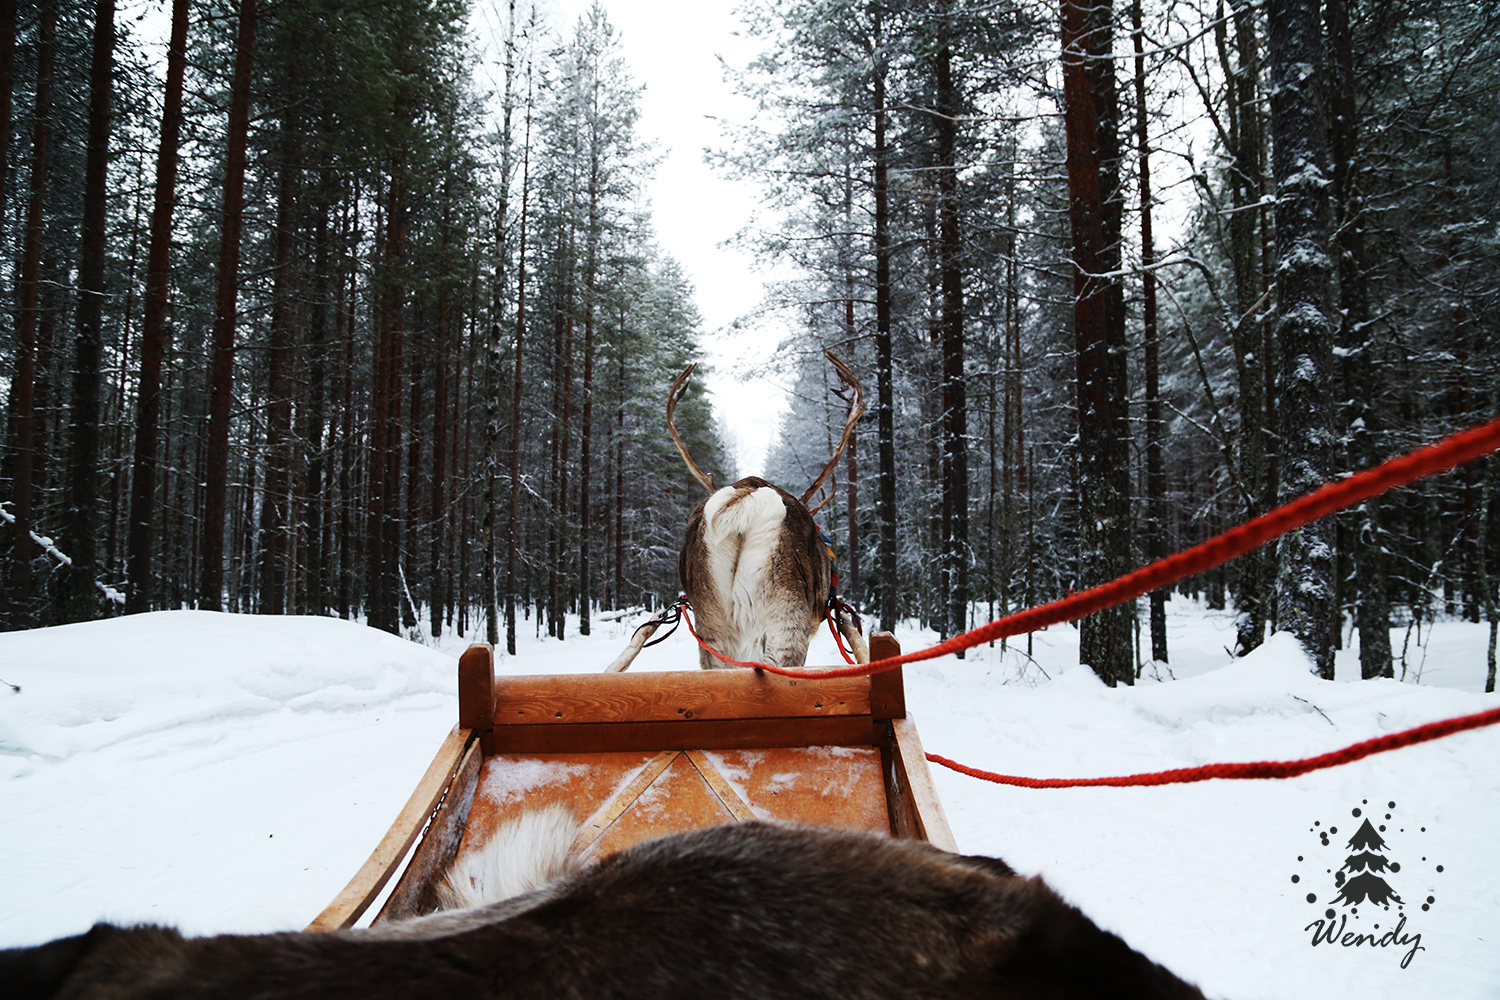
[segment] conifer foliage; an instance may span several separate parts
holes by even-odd
[[[767,475],[795,482],[837,426],[821,401],[815,348],[835,347],[879,393],[877,412],[855,442],[869,490],[848,475],[825,526],[865,551],[858,600],[885,623],[911,615],[942,634],[1103,581],[1220,532],[1314,487],[1494,414],[1500,274],[1494,239],[1497,174],[1486,168],[1500,124],[1495,35],[1493,4],[1288,0],[1210,3],[991,3],[978,0],[750,0],[742,7],[763,54],[738,70],[737,83],[766,109],[756,131],[731,136],[719,156],[727,168],[765,184],[775,211],[753,238],[766,258],[801,267],[768,301],[796,331],[779,356],[795,391]],[[1398,675],[1434,615],[1495,619],[1496,525],[1491,460],[1362,506],[1177,588],[1213,607],[1238,611],[1236,654],[1251,652],[1275,628],[1295,633],[1327,677],[1337,648],[1357,634],[1364,677]],[[1170,660],[1164,593],[1137,613],[1130,607],[1080,623],[1081,657],[1109,684],[1126,683]]]
[[[133,22],[116,24],[110,0],[73,9],[47,2],[7,5],[5,138],[4,213],[3,429],[0,624],[13,629],[129,611],[184,607],[361,617],[386,630],[496,627],[500,610],[559,636],[568,614],[652,604],[676,594],[674,537],[696,495],[660,430],[659,401],[672,376],[697,355],[698,318],[679,268],[655,247],[638,188],[651,167],[617,33],[599,6],[557,38],[526,6],[499,13],[499,34],[507,57],[503,117],[474,77],[480,62],[466,5],[446,0],[402,0],[370,5],[173,0],[164,74],[151,72]],[[679,408],[679,425],[704,461],[726,466],[704,399],[695,393]]]
[[[555,637],[675,595],[680,533],[699,491],[662,431],[665,387],[699,352],[700,322],[684,270],[655,244],[643,189],[655,157],[621,38],[601,3],[557,27],[526,0],[470,5],[460,0],[159,0],[163,49],[110,1],[23,0],[0,11],[0,628],[167,608],[344,615],[393,631],[459,629],[514,648],[521,629]],[[871,402],[818,518],[839,551],[843,593],[885,628],[912,617],[943,636],[1098,582],[1210,536],[1321,483],[1479,422],[1500,407],[1499,44],[1494,4],[1467,0],[1131,0],[741,0],[737,13],[760,55],[726,71],[756,109],[709,156],[725,175],[763,191],[763,212],[742,238],[782,275],[757,318],[786,336],[764,361],[792,389],[790,410],[763,473],[790,488],[813,480],[842,429],[825,348],[850,362]],[[1251,652],[1276,628],[1296,633],[1326,677],[1338,646],[1357,638],[1363,677],[1399,676],[1436,615],[1500,624],[1500,472],[1490,459],[1361,506],[1177,588],[1237,617],[1235,654]],[[1081,656],[1108,684],[1168,670],[1170,640],[1164,595],[1080,623]],[[723,483],[735,478],[697,378],[676,414],[693,456]]]

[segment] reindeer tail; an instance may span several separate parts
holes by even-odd
[[[572,812],[563,805],[554,803],[525,813],[497,829],[481,850],[468,853],[454,863],[437,887],[442,909],[449,910],[486,905],[529,892],[575,872],[583,866],[582,857],[572,848],[580,825]]]

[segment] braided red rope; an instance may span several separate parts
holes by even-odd
[[[1317,770],[1338,766],[1376,754],[1470,730],[1500,723],[1500,707],[1468,715],[1443,720],[1360,742],[1336,751],[1298,760],[1215,764],[1124,776],[1092,778],[1034,778],[1000,774],[970,767],[933,753],[925,754],[928,760],[963,774],[995,783],[1032,788],[1054,788],[1100,786],[1146,786],[1194,782],[1215,779],[1289,778]]]
[[[826,615],[826,619],[839,651],[845,662],[849,664],[857,664],[857,660],[845,646],[843,637],[839,631],[835,619],[836,613],[834,607],[828,606]]]
[[[943,656],[999,639],[1034,631],[1089,615],[1213,568],[1312,521],[1386,491],[1447,470],[1500,449],[1500,422],[1499,418],[1388,461],[1376,467],[1329,484],[1198,545],[1148,565],[1116,580],[994,621],[929,648],[852,667],[813,669],[791,668],[733,659],[712,649],[699,638],[699,644],[727,665],[761,669],[784,676],[806,679],[849,677],[888,671],[902,665]]]

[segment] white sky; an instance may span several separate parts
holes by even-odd
[[[704,163],[704,148],[721,144],[720,119],[747,120],[754,107],[736,94],[724,80],[719,57],[741,66],[756,54],[755,42],[738,36],[739,22],[726,0],[604,0],[603,5],[621,38],[624,55],[633,79],[645,88],[640,102],[639,139],[655,143],[661,160],[647,191],[660,247],[680,262],[696,287],[696,300],[704,320],[703,345],[715,372],[708,381],[718,418],[729,428],[741,475],[758,472],[786,405],[785,391],[770,382],[745,377],[740,370],[768,356],[785,330],[770,326],[731,335],[728,326],[755,309],[764,297],[763,277],[751,255],[722,245],[750,223],[760,198],[755,188],[725,179]],[[539,11],[557,34],[566,39],[591,0],[540,0]],[[476,0],[472,22],[481,39],[505,25],[506,0]],[[499,78],[493,62],[477,72],[481,81]]]

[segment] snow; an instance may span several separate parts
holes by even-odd
[[[423,645],[335,619],[168,612],[0,635],[0,680],[0,728],[0,948],[82,931],[96,919],[169,922],[194,933],[303,927],[349,879],[393,819],[456,717],[454,662],[465,641],[451,636]],[[1494,998],[1500,991],[1500,852],[1492,846],[1500,815],[1500,727],[1490,727],[1285,781],[1215,781],[1166,787],[1035,790],[992,785],[933,766],[933,777],[962,850],[1004,858],[1021,872],[1040,874],[1097,921],[1216,997]],[[1320,681],[1291,637],[1278,634],[1252,655],[1233,662],[1234,617],[1177,598],[1169,604],[1170,663],[1148,664],[1138,687],[1109,689],[1076,663],[1077,631],[1062,625],[1012,643],[906,667],[907,702],[927,749],[985,770],[1042,777],[1132,773],[1213,762],[1304,757],[1430,721],[1500,706],[1500,696],[1482,694],[1487,626],[1444,621],[1391,635],[1406,680],[1358,681],[1357,648],[1340,650],[1337,681]],[[591,672],[615,657],[635,620],[596,623],[595,636],[559,641],[528,635],[502,673]],[[1334,897],[1358,810],[1383,828],[1386,880],[1402,902],[1386,911],[1367,901],[1353,917]],[[694,669],[697,649],[684,630],[642,654],[633,670]],[[912,626],[897,631],[905,649],[921,648],[937,638]],[[810,662],[833,663],[838,656],[826,632],[813,645]],[[1327,907],[1337,906],[1346,926],[1319,926]]]

